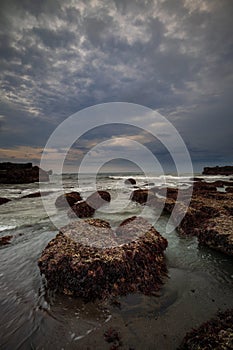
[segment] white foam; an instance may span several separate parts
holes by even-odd
[[[1,225],[0,228],[0,232],[7,230],[10,230],[16,228],[16,226],[10,225]]]

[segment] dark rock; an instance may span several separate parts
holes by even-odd
[[[219,312],[216,317],[202,324],[199,328],[195,329],[188,333],[187,333],[180,346],[177,350],[207,350],[211,349],[216,350],[220,350],[233,349],[233,309],[223,312]]]
[[[107,202],[110,202],[111,198],[110,194],[106,191],[99,191],[95,192],[86,199],[86,201],[79,202],[73,205],[69,211],[68,212],[68,216],[71,218],[79,217],[80,218],[85,218],[92,217],[94,214],[96,209],[98,209]]]
[[[0,205],[4,204],[12,200],[9,199],[4,197],[0,197]]]
[[[232,175],[233,173],[233,166],[217,166],[215,167],[205,167],[202,173],[204,175]]]
[[[17,184],[28,183],[49,181],[49,177],[48,172],[45,171],[41,169],[37,166],[32,166],[32,163],[22,164],[12,163],[8,162],[10,163],[0,163],[0,183],[5,184]]]
[[[50,193],[54,193],[51,191],[47,191],[45,192],[37,192],[26,195],[21,197],[22,198],[34,198],[46,196],[52,194]]]
[[[199,181],[201,181],[205,179],[203,178],[198,177],[194,177],[190,179],[190,180],[198,182]]]
[[[121,244],[122,240],[117,238],[107,222],[98,219],[80,220],[73,223],[62,228],[60,233],[49,243],[42,253],[41,257],[38,262],[41,273],[45,275],[49,288],[66,294],[80,297],[87,301],[91,301],[119,295],[124,295],[135,292],[141,292],[150,295],[159,290],[167,273],[163,251],[167,248],[167,240],[162,237],[145,219],[140,218],[140,222],[133,220],[127,230],[136,232],[134,240],[125,244]],[[149,230],[144,231],[148,224]],[[136,229],[139,223],[141,228]]]
[[[65,208],[67,205],[68,204],[71,208],[76,202],[81,201],[82,201],[82,198],[79,192],[76,192],[74,191],[72,192],[60,195],[56,200],[55,204],[57,208]]]
[[[132,178],[129,178],[125,180],[125,184],[130,185],[136,185],[136,180]]]
[[[148,201],[155,196],[154,192],[150,190],[146,189],[139,189],[134,191],[133,191],[130,198],[131,200],[141,204],[145,204]]]
[[[0,237],[0,246],[6,245],[11,243],[10,242],[13,237],[12,235],[10,235],[6,236]]]
[[[233,187],[228,187],[227,189],[226,187],[226,192],[229,193],[233,193]]]
[[[83,201],[77,203],[70,208],[68,212],[68,216],[71,218],[79,217],[80,218],[86,218],[91,217],[94,215],[95,211],[96,210],[85,201]]]
[[[114,349],[119,349],[119,348],[122,344],[121,340],[120,340],[121,338],[119,334],[115,329],[111,328],[109,328],[104,334],[105,341],[109,343],[113,343]],[[111,348],[112,350],[112,347]]]
[[[101,190],[95,192],[86,199],[86,201],[88,204],[89,205],[95,209],[98,209],[106,203],[111,201],[111,196],[109,192]]]

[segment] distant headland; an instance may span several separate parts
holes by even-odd
[[[49,181],[49,176],[53,173],[50,171],[45,171],[41,169],[37,166],[33,166],[33,164],[31,163],[20,163],[2,162],[4,163],[0,163],[0,184],[20,184],[24,183],[43,182]]]
[[[204,175],[233,175],[233,166],[216,166],[214,167],[204,167],[204,169],[202,173]]]

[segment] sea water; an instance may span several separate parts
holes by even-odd
[[[7,203],[0,206],[0,236],[13,235],[11,244],[0,248],[0,312],[1,316],[0,333],[0,349],[109,349],[110,345],[104,340],[104,333],[110,326],[120,333],[123,349],[176,349],[186,332],[199,325],[214,315],[217,311],[233,307],[233,269],[232,258],[199,245],[195,237],[181,237],[172,226],[167,234],[166,228],[169,218],[164,214],[155,222],[155,227],[168,241],[168,247],[165,253],[169,275],[157,296],[150,297],[139,294],[134,294],[118,298],[119,303],[117,307],[108,302],[83,303],[80,299],[56,294],[46,289],[46,282],[37,265],[37,261],[48,242],[55,237],[59,229],[67,220],[66,211],[55,209],[54,202],[62,192],[61,181],[62,180],[64,192],[79,191],[84,199],[96,189],[108,190],[112,197],[111,203],[97,210],[94,217],[106,219],[114,229],[123,220],[134,215],[142,215],[152,222],[155,216],[155,210],[130,201],[130,195],[135,188],[124,183],[127,178],[132,177],[136,180],[138,188],[149,188],[154,186],[188,188],[192,182],[190,176],[186,175],[178,177],[173,175],[146,177],[142,174],[99,174],[96,179],[88,173],[80,178],[75,174],[54,175],[50,178],[50,182],[42,184],[41,191],[52,191],[49,195],[42,198],[21,198],[28,194],[38,192],[39,184],[1,185],[0,196],[12,199]],[[206,181],[227,180],[224,176],[206,176]],[[50,219],[44,207],[43,202],[51,208]]]

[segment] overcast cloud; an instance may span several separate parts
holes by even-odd
[[[19,159],[29,158],[36,161],[51,132],[68,116],[86,107],[105,102],[121,101],[141,104],[158,111],[172,122],[182,136],[188,147],[194,163],[205,164],[223,164],[232,163],[233,120],[232,116],[233,76],[233,37],[232,32],[233,2],[229,0],[139,0],[94,0],[84,1],[66,0],[62,1],[48,0],[35,1],[1,0],[0,9],[0,77],[1,83],[0,100],[0,146],[2,150],[2,160],[8,160],[12,157]],[[120,131],[110,129],[98,130],[98,135],[88,134],[79,142],[80,150],[87,152],[91,146],[110,137],[119,136]],[[153,140],[144,136],[143,144],[153,148]],[[25,148],[30,149],[30,156],[25,156]],[[135,141],[139,133],[135,133]],[[122,136],[127,133],[122,130]],[[131,139],[133,133],[129,131]]]

